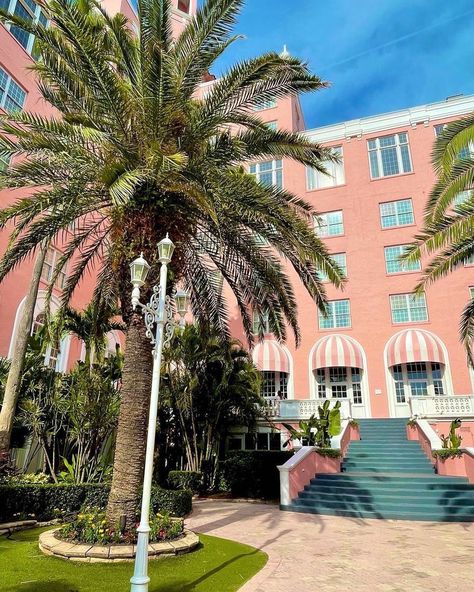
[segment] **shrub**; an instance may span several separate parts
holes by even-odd
[[[9,520],[15,517],[34,517],[41,521],[45,521],[65,516],[79,512],[82,507],[95,507],[101,509],[106,507],[110,488],[102,484],[82,484],[78,485],[70,484],[8,484],[0,486],[0,521]],[[168,513],[174,516],[183,517],[192,510],[192,492],[187,490],[181,491],[166,490],[155,486],[152,491],[152,506],[154,512]]]
[[[352,418],[349,422],[349,426],[355,428],[359,428],[360,426],[359,422],[357,420],[353,419]]]
[[[16,475],[12,477],[8,480],[8,484],[46,484],[51,482],[50,477],[46,474],[42,472],[37,473],[28,473]]]
[[[91,508],[79,513],[75,519],[62,527],[58,533],[60,538],[72,542],[79,542],[93,544],[97,543],[102,545],[123,543],[128,544],[135,544],[137,540],[137,533],[136,526],[122,533],[118,528],[108,525],[105,516],[105,512],[96,508]],[[167,514],[153,514],[149,517],[150,530],[149,537],[151,542],[155,542],[175,539],[183,534],[184,524],[182,518],[172,518]]]
[[[457,458],[461,457],[463,453],[461,449],[457,448],[445,448],[441,449],[432,451],[433,457],[441,460],[445,460],[449,458]]]
[[[169,472],[168,479],[168,484],[171,490],[189,489],[194,493],[198,493],[201,489],[203,476],[201,472],[173,470]]]
[[[316,448],[315,452],[319,454],[321,456],[331,458],[341,458],[342,454],[340,449],[324,448]]]
[[[276,466],[283,465],[294,453],[283,451],[237,451],[230,454],[226,460],[220,462],[220,473],[222,488],[226,488],[236,497],[273,500],[279,498],[279,472]]]

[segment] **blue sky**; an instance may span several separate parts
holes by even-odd
[[[285,43],[292,54],[308,61],[313,72],[332,83],[331,88],[302,98],[307,127],[313,127],[436,101],[458,93],[474,94],[474,0],[247,0],[235,31],[247,37],[232,46],[219,64],[220,71],[237,60],[257,55],[268,50],[280,51]]]

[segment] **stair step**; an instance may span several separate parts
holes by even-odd
[[[470,488],[474,491],[473,486],[465,479],[461,478],[457,481],[453,480],[445,480],[439,477],[434,474],[430,476],[422,476],[404,477],[392,474],[388,475],[381,474],[376,476],[364,474],[359,476],[343,473],[344,479],[337,479],[325,478],[321,476],[311,479],[310,483],[307,487],[314,485],[316,486],[323,485],[334,487],[368,486],[373,487],[380,486],[397,487],[402,488],[422,485],[433,489],[452,488]]]
[[[348,517],[361,518],[404,520],[436,521],[455,522],[474,522],[474,513],[470,514],[460,514],[462,513],[447,514],[440,512],[437,514],[427,514],[419,512],[397,511],[391,512],[389,511],[381,512],[358,510],[319,508],[313,508],[291,504],[287,506],[281,505],[280,509],[288,511],[324,515],[332,515]]]
[[[372,501],[375,503],[391,502],[400,501],[400,503],[410,503],[416,505],[434,504],[439,505],[472,505],[474,511],[474,491],[465,491],[456,496],[451,491],[438,491],[394,490],[390,489],[377,491],[367,490],[342,490],[338,492],[314,489],[299,492],[298,497],[302,499],[306,499],[318,501],[329,500],[363,501]]]
[[[308,507],[325,508],[352,509],[358,509],[372,511],[412,511],[429,512],[434,513],[455,507],[457,512],[474,514],[474,501],[470,500],[463,504],[439,504],[431,500],[427,501],[420,500],[416,501],[407,499],[403,500],[379,500],[367,498],[367,500],[353,499],[344,499],[340,498],[334,499],[323,499],[299,498],[291,502],[296,505]]]

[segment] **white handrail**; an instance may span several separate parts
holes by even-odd
[[[278,466],[277,467],[280,473],[280,503],[283,505],[289,505],[291,502],[289,474],[292,470],[312,453],[316,448],[312,446],[304,446],[282,465]]]
[[[333,449],[337,449],[341,450],[342,446],[341,445],[343,437],[346,431],[349,427],[350,420],[349,419],[345,419],[341,421],[341,432],[337,435],[332,437],[331,440],[331,448]]]
[[[422,432],[426,437],[430,444],[431,450],[437,450],[442,448],[442,442],[440,438],[436,433],[427,420],[421,419],[417,419],[416,422]]]

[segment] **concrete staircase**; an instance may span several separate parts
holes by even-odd
[[[289,506],[282,506],[283,510],[307,513],[366,518],[474,522],[474,485],[469,484],[467,478],[438,476],[417,441],[406,440],[406,419],[369,419],[360,421],[361,440],[351,442],[348,453],[343,462],[341,474],[318,474]]]

